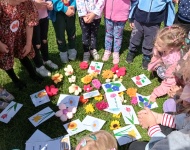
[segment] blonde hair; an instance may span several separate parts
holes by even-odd
[[[78,146],[79,146],[78,150],[113,150],[111,149],[117,150],[117,143],[115,138],[108,132],[104,130],[100,130],[100,131],[95,132],[86,136],[81,139],[81,141],[80,141]],[[86,142],[86,144],[82,146],[81,143],[84,139]],[[93,135],[95,138],[94,140],[92,137]],[[77,148],[75,149],[77,150]]]

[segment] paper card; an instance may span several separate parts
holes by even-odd
[[[71,150],[71,148],[70,139],[68,135],[64,136],[61,140],[61,149],[59,150]]]
[[[114,82],[113,82],[102,84],[102,88],[104,89],[105,93],[116,92],[121,92],[126,90],[126,89],[120,81],[116,81]]]
[[[133,106],[129,105],[123,105],[122,110],[122,115],[124,120],[126,124],[139,124],[139,122],[135,112],[133,108]]]
[[[82,123],[78,118],[77,120],[75,120],[66,124],[63,125],[64,127],[67,131],[70,136],[71,136],[80,132],[84,131],[85,129],[84,125]]]
[[[134,125],[129,125],[124,127],[123,127],[116,130],[113,130],[114,134],[114,135],[116,138],[120,146],[123,145],[124,145],[131,142],[141,138],[141,136],[138,131]]]
[[[27,119],[29,119],[29,120],[35,127],[39,125],[53,116],[54,116],[55,113],[53,111],[50,107],[47,107],[45,108],[39,112]]]
[[[148,96],[144,96],[140,94],[136,93],[138,103],[139,107],[143,107],[141,108],[148,107],[150,109],[157,108],[158,106],[159,105],[155,102],[149,102],[150,95]]]
[[[95,132],[100,130],[106,121],[101,119],[97,118],[87,115],[82,122],[82,123],[85,127],[87,131],[88,130],[92,132]]]
[[[151,82],[144,74],[142,74],[137,76],[136,76],[132,78],[131,78],[135,84],[139,87],[141,87],[145,86],[152,83]]]
[[[48,96],[46,91],[45,90],[41,90],[41,91],[35,93],[31,95],[30,96],[32,101],[35,106],[36,107],[45,103],[46,103],[50,101],[49,96]]]
[[[100,95],[99,91],[98,90],[94,90],[96,91],[93,91],[86,93],[83,94],[84,99],[90,98]]]
[[[64,104],[68,107],[77,107],[78,105],[80,96],[68,95],[64,94],[60,94],[57,104],[58,107],[59,105],[59,104],[63,103]]]
[[[102,62],[98,62],[92,61],[89,67],[87,72],[90,73],[98,72],[96,73],[100,74],[101,72],[101,70],[103,66],[103,63]]]
[[[8,123],[15,115],[20,109],[20,108],[24,105],[13,101],[0,113],[0,121],[5,122],[3,123]]]
[[[122,106],[121,99],[117,92],[113,92],[111,93],[106,93],[106,98],[108,102],[109,106],[109,108],[115,108],[120,109]]]

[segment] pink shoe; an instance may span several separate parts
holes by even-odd
[[[111,51],[107,50],[106,49],[102,58],[102,61],[108,61],[109,58],[111,54]]]
[[[119,62],[119,52],[113,52],[113,64],[118,64]]]

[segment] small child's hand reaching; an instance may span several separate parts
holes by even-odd
[[[179,91],[179,93],[182,92],[182,87],[180,86],[175,85],[171,86],[170,90],[166,93],[170,96],[168,97],[174,97]]]
[[[53,10],[53,5],[52,1],[48,1],[46,2],[47,4],[47,9],[49,10]]]
[[[156,102],[156,97],[153,95],[151,95],[149,99],[149,103],[152,102]]]
[[[8,46],[0,41],[0,53],[8,53],[9,52],[8,47]]]

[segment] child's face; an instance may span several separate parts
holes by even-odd
[[[184,108],[185,108],[189,107],[190,103],[187,101],[183,100],[183,103],[182,104]]]
[[[162,53],[166,53],[165,54],[170,52],[171,48],[168,47],[162,40],[158,38],[155,43],[154,46],[158,52]]]

